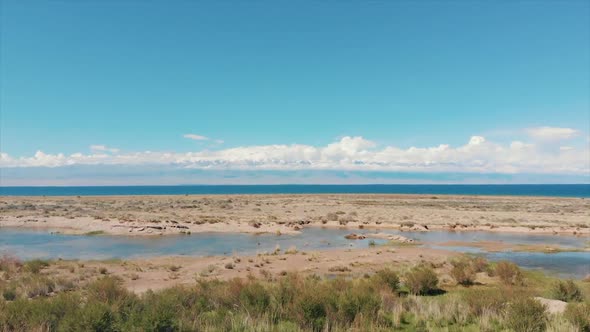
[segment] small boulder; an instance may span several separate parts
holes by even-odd
[[[346,234],[345,238],[351,240],[361,240],[366,238],[367,237],[361,234],[352,233],[347,235]]]

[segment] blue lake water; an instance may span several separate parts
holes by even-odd
[[[93,236],[52,234],[46,231],[3,228],[0,231],[0,254],[11,254],[23,259],[40,258],[85,259],[130,258],[169,255],[185,255],[196,256],[246,254],[253,254],[274,250],[278,245],[283,251],[293,246],[303,251],[337,248],[363,248],[369,246],[369,240],[348,240],[343,237],[352,230],[313,228],[306,229],[299,235],[262,235],[209,233],[188,235],[154,237],[146,238],[118,236]],[[518,252],[504,252],[488,253],[474,247],[444,247],[439,248],[481,254],[492,260],[511,260],[525,268],[540,269],[565,277],[581,278],[590,273],[590,252],[564,252],[551,254]],[[450,241],[502,241],[506,243],[525,244],[550,244],[578,248],[586,247],[590,238],[584,237],[524,234],[514,234],[483,232],[448,232],[442,231],[420,232],[403,232],[384,230],[385,233],[398,234],[423,242],[425,246],[437,247],[438,243]],[[374,232],[374,230],[355,230],[356,233]],[[385,240],[374,240],[379,244]]]
[[[216,194],[421,194],[444,195],[448,194],[463,195],[488,195],[533,196],[578,197],[590,197],[590,184],[540,184],[538,185],[198,185],[176,186],[84,186],[62,187],[0,187],[0,195],[19,196],[63,196],[114,195],[155,195]]]

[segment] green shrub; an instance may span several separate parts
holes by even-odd
[[[426,295],[434,293],[438,288],[438,278],[435,271],[430,267],[426,265],[418,265],[409,270],[405,275],[404,282],[405,286],[409,289],[410,293],[417,295]]]
[[[54,291],[55,287],[55,283],[50,279],[44,276],[38,275],[31,275],[21,280],[21,287],[28,298],[32,298],[40,296],[44,297],[48,295]]]
[[[359,316],[366,320],[373,321],[376,317],[381,304],[381,299],[371,284],[363,280],[360,280],[356,283],[349,282],[345,284],[345,290],[339,292],[340,296],[336,305],[337,315],[337,321],[343,325],[347,326],[354,322]]]
[[[494,274],[499,277],[502,282],[507,285],[523,285],[523,275],[519,267],[515,264],[511,262],[505,261],[501,261],[497,263],[497,264],[494,270]]]
[[[120,279],[113,277],[103,277],[99,279],[88,285],[88,295],[89,301],[93,300],[106,303],[112,304],[120,301],[128,296],[128,291],[120,285]]]
[[[14,301],[6,303],[4,309],[0,304],[0,331],[56,331],[59,323],[67,313],[75,313],[79,306],[80,300],[78,296],[69,294],[60,294],[51,298],[40,298],[32,300],[24,299],[18,299]]]
[[[326,308],[326,301],[323,293],[311,290],[307,290],[297,298],[296,307],[298,310],[298,321],[300,325],[315,331],[322,331],[326,322],[327,311]]]
[[[473,289],[462,294],[463,299],[469,308],[469,313],[475,316],[481,316],[485,314],[500,314],[505,308],[508,303],[519,295],[506,289],[491,288],[487,289]]]
[[[387,286],[390,290],[394,292],[398,290],[399,286],[400,280],[397,274],[397,273],[392,270],[388,269],[384,269],[376,272],[373,278],[375,281],[383,284]]]
[[[116,322],[115,315],[110,306],[104,303],[93,301],[82,306],[79,310],[71,312],[63,318],[63,319],[60,323],[60,330],[67,331],[103,331],[105,332],[116,331]]]
[[[466,259],[461,259],[457,260],[451,261],[452,267],[450,274],[453,278],[458,284],[468,286],[466,285],[471,285],[474,283],[476,276],[476,271],[470,260]]]
[[[8,301],[12,301],[16,299],[17,295],[16,290],[13,288],[6,288],[8,289],[4,289],[2,293],[3,298]]]
[[[270,295],[266,290],[260,283],[256,282],[250,282],[243,287],[240,293],[240,302],[246,309],[250,314],[263,315],[268,308],[270,304]]]
[[[489,264],[486,258],[479,256],[477,256],[472,258],[470,262],[473,269],[476,273],[483,272],[487,272],[489,269]]]
[[[534,299],[529,297],[519,297],[509,304],[505,320],[506,326],[516,332],[545,332],[548,318],[545,305]]]
[[[571,323],[577,327],[581,332],[590,332],[590,303],[572,303],[568,304],[564,313],[565,318]]]
[[[36,259],[25,262],[24,266],[25,270],[34,274],[40,273],[41,269],[42,269],[49,266],[49,262],[45,260],[37,259]]]
[[[141,330],[146,331],[175,331],[179,330],[178,322],[183,308],[183,302],[188,308],[188,303],[181,300],[183,296],[180,288],[172,288],[159,293],[149,292],[142,298],[143,309],[139,318],[131,325],[135,327],[142,327]]]
[[[571,280],[567,280],[565,281],[559,280],[552,285],[551,292],[551,298],[567,302],[579,302],[583,300],[583,295],[579,287]]]

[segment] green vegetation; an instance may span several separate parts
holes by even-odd
[[[514,331],[531,332],[544,332],[546,329],[548,319],[548,315],[545,306],[539,302],[531,298],[525,297],[519,297],[514,299],[510,304],[509,302],[506,318],[506,325]]]
[[[404,282],[407,287],[412,294],[419,295],[426,295],[435,293],[438,289],[438,283],[439,281],[436,272],[430,267],[426,265],[418,265],[409,270],[405,275]]]
[[[251,276],[224,281],[213,279],[198,279],[194,284],[174,287],[155,292],[149,291],[140,295],[128,291],[118,277],[96,273],[96,278],[67,287],[64,282],[50,275],[53,263],[34,273],[17,260],[0,259],[0,331],[278,331],[526,331],[590,331],[590,284],[565,281],[560,281],[538,273],[515,271],[513,266],[501,267],[502,275],[519,275],[521,283],[503,282],[514,278],[484,276],[487,283],[473,282],[468,288],[441,283],[458,266],[465,270],[487,273],[487,263],[479,258],[463,258],[450,264],[433,266],[425,263],[399,271],[388,268],[357,278],[339,278],[329,279],[292,273],[284,273],[259,279]],[[566,294],[568,298],[580,302],[570,302],[564,314],[549,314],[544,306],[533,298],[564,288],[558,294]]]
[[[49,266],[49,262],[45,260],[38,259],[34,259],[29,261],[24,264],[24,268],[30,272],[36,274],[38,274],[41,270],[42,269],[48,266]]]
[[[567,302],[579,302],[583,300],[582,290],[577,286],[573,280],[569,280],[565,281],[560,280],[555,282],[551,289],[551,298]]]
[[[574,326],[578,328],[579,331],[586,332],[590,332],[590,303],[586,302],[586,303],[569,303],[564,314],[565,318]]]
[[[507,285],[523,285],[523,276],[522,272],[519,267],[515,263],[505,261],[501,261],[496,264],[494,271],[494,274],[499,277],[502,282]]]
[[[489,269],[489,265],[487,261],[482,257],[477,256],[473,257],[465,256],[451,261],[452,268],[450,272],[451,277],[460,285],[467,286],[474,284],[476,278],[478,273],[490,270]]]

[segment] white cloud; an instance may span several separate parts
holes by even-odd
[[[61,154],[46,154],[40,151],[30,157],[12,157],[5,153],[0,154],[0,167],[56,167],[74,165],[170,165],[183,168],[225,170],[334,170],[402,172],[457,172],[514,174],[519,173],[554,174],[588,174],[590,170],[590,151],[588,146],[580,148],[572,147],[563,148],[558,146],[548,148],[545,144],[537,144],[529,142],[514,141],[506,145],[495,143],[480,136],[473,136],[463,146],[453,147],[446,144],[430,147],[412,147],[405,149],[394,146],[378,147],[375,143],[360,136],[355,137],[347,136],[335,142],[322,146],[300,145],[302,144],[246,146],[215,150],[204,150],[186,153],[149,151],[122,153],[106,153],[100,149],[94,149],[92,154],[75,153],[68,156]]]
[[[189,139],[202,141],[209,140],[209,138],[205,136],[194,134],[186,134],[182,137]]]
[[[98,152],[100,151],[105,152],[118,153],[120,150],[117,148],[110,148],[104,145],[91,145],[90,148],[93,152]]]
[[[571,128],[551,127],[543,126],[545,127],[540,127],[530,128],[526,130],[529,136],[535,139],[545,141],[559,141],[569,139],[577,136],[579,132],[576,130]]]

